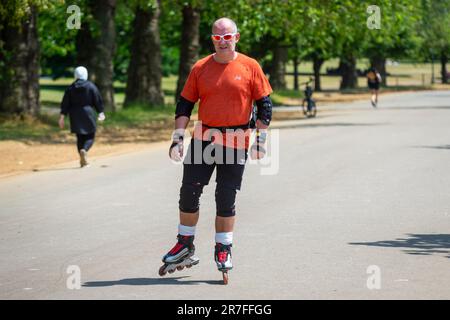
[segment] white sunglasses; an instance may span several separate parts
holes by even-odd
[[[220,35],[211,35],[211,37],[213,41],[219,41],[223,39],[225,41],[231,41],[232,39],[237,33],[226,33],[228,34]]]

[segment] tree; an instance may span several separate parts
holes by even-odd
[[[36,115],[39,113],[40,106],[39,101],[39,46],[37,28],[37,13],[39,8],[37,1],[20,1],[9,0],[0,2],[0,112]]]
[[[182,28],[180,44],[180,57],[177,86],[175,97],[175,101],[177,101],[180,95],[191,69],[191,68],[198,58],[199,48],[199,37],[200,15],[200,8],[195,4],[185,3],[182,8]]]
[[[416,0],[401,0],[395,1],[385,0],[376,2],[381,11],[381,18],[380,29],[373,29],[367,30],[364,45],[364,50],[365,56],[369,58],[371,66],[376,68],[380,73],[382,77],[382,85],[387,86],[386,58],[400,58],[410,56],[414,56],[419,44],[418,34],[416,28],[420,15],[420,7],[417,6]]]
[[[450,54],[450,27],[449,29],[450,21],[450,0],[442,0],[438,1],[428,0],[422,0],[422,24],[421,33],[424,39],[424,45],[426,50],[432,58],[439,57],[441,64],[441,75],[442,83],[449,83],[447,68],[447,65]]]
[[[68,13],[67,10],[70,4],[69,1],[53,0],[38,12],[38,29],[40,52],[40,64],[42,76],[50,76],[54,79],[61,77],[73,77],[73,72],[75,64],[77,50],[75,45],[78,32],[75,20],[71,20],[71,18],[80,18],[80,21],[84,21],[82,13],[83,9],[80,10],[80,16],[77,16],[74,12]],[[68,21],[70,21],[70,27],[67,28]],[[65,32],[60,32],[63,27]]]
[[[89,69],[90,78],[98,87],[103,99],[106,110],[115,111],[113,80],[114,72],[113,61],[116,49],[115,11],[117,4],[117,0],[86,0],[84,16],[84,20],[77,36],[77,63],[85,66]]]
[[[366,23],[366,6],[360,4],[356,5],[353,1],[347,0],[335,0],[333,3],[334,5],[332,9],[336,12],[339,18],[336,21],[337,38],[335,44],[338,53],[340,58],[339,69],[342,77],[340,86],[340,90],[356,88],[358,83],[357,80],[357,75],[358,77],[356,66],[357,57],[360,56],[362,50],[362,46],[367,28]]]
[[[116,33],[116,52],[114,58],[114,80],[119,81],[123,83],[127,83],[127,74],[130,61],[130,50],[133,37],[133,24],[135,16],[135,10],[132,6],[130,1],[118,0],[115,17]]]
[[[272,56],[269,72],[270,76],[269,80],[273,89],[287,89],[286,76],[286,65],[289,59],[289,49],[296,45],[298,36],[300,35],[304,26],[304,21],[303,17],[307,6],[312,4],[310,2],[290,1],[270,1],[260,3],[257,9],[261,10],[253,18],[252,24],[256,24],[260,23],[259,30],[264,30],[264,35],[270,45]]]
[[[160,0],[155,1],[141,1],[136,4],[135,15],[135,19],[133,23],[133,38],[131,48],[131,57],[128,72],[128,79],[126,89],[125,107],[135,103],[141,103],[151,105],[164,105],[164,97],[161,84],[162,80],[161,55],[159,30]]]
[[[299,37],[297,48],[293,48],[301,58],[312,60],[313,64],[314,82],[314,87],[316,91],[321,91],[321,67],[326,60],[338,54],[337,47],[334,40],[338,37],[337,23],[342,17],[338,16],[335,6],[331,1],[324,1],[322,2],[315,2],[306,7],[304,17],[304,27]]]
[[[286,65],[288,61],[288,51],[289,45],[281,43],[281,40],[278,40],[275,46],[274,45],[272,62],[270,70],[270,80],[271,86],[275,89],[287,89],[286,76]]]

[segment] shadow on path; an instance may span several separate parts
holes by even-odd
[[[355,245],[359,245],[383,247],[400,248],[404,248],[403,252],[414,255],[426,255],[439,254],[446,255],[447,258],[450,258],[450,234],[407,234],[408,238],[401,238],[393,240],[389,240],[372,242],[354,242],[348,244]]]
[[[278,128],[282,129],[301,128],[312,128],[319,127],[317,128],[324,127],[348,127],[369,126],[376,126],[389,125],[389,123],[348,123],[342,122],[344,123],[321,123],[315,124],[311,123],[307,124],[303,124],[285,125],[277,127]]]
[[[196,285],[200,284],[219,285],[223,284],[223,280],[184,280],[185,278],[189,278],[189,276],[183,276],[179,277],[175,277],[169,278],[165,277],[157,278],[131,278],[118,280],[104,281],[91,281],[87,282],[82,285],[84,287],[104,287],[120,285],[133,286],[139,286],[162,285]]]
[[[70,170],[81,169],[80,166],[74,166],[76,167],[71,167],[53,168],[38,168],[32,169],[33,172],[37,172],[52,171]]]
[[[446,150],[450,150],[450,145],[443,145],[439,146],[417,146],[414,148],[420,148],[435,149]]]
[[[400,110],[450,110],[450,106],[383,106],[382,110],[384,111],[393,110],[397,111]]]

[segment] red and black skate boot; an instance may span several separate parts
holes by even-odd
[[[162,260],[164,264],[159,270],[159,275],[164,276],[167,272],[172,273],[176,270],[180,271],[184,269],[184,267],[190,268],[191,266],[199,263],[199,259],[194,256],[195,251],[195,247],[193,243],[194,236],[187,236],[177,235],[178,241],[176,245],[164,256]]]
[[[214,257],[215,255],[215,261],[217,265],[219,271],[221,271],[223,275],[223,278],[224,284],[228,284],[228,271],[232,269],[233,268],[232,261],[232,257],[231,250],[232,244],[228,245],[225,245],[220,243],[216,243]]]

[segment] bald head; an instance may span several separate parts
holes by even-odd
[[[213,58],[220,63],[227,63],[232,60],[236,58],[237,54],[235,51],[236,45],[240,38],[240,34],[238,32],[236,24],[233,20],[224,17],[215,21],[212,27],[212,35],[219,36],[224,36],[227,35],[227,40],[223,37],[219,39],[211,37],[216,52]]]
[[[237,26],[235,22],[228,18],[224,17],[217,20],[213,23],[212,30],[213,34],[218,30],[229,30],[229,32],[236,33],[237,31]]]

